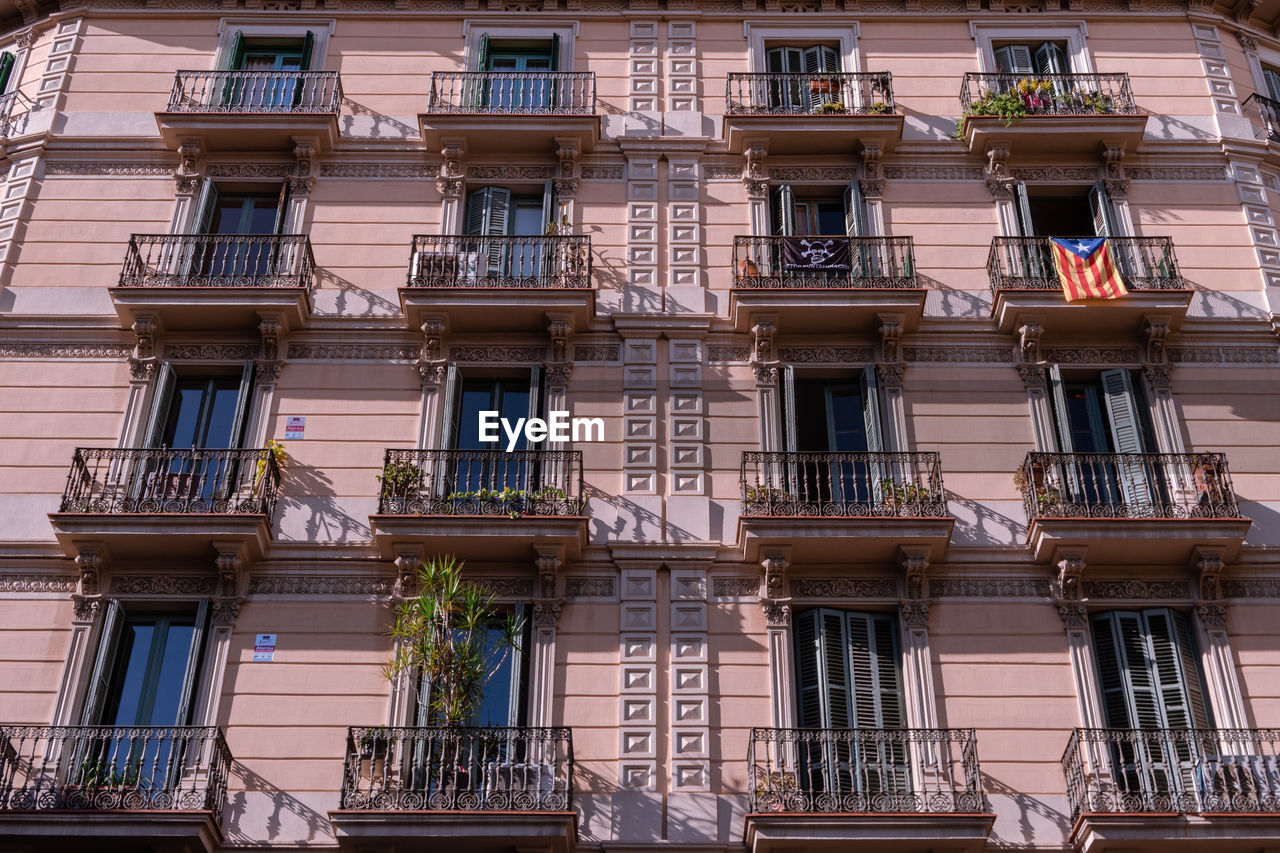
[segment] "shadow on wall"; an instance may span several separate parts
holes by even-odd
[[[258,830],[264,830],[266,841],[275,841],[286,828],[285,821],[295,825],[294,833],[305,827],[305,842],[321,841],[332,842],[331,826],[327,816],[310,807],[289,793],[277,787],[239,761],[233,761],[230,777],[242,780],[245,790],[229,795],[224,833],[228,842],[259,842],[264,839]],[[273,806],[271,813],[265,816],[247,814],[247,792],[261,793],[269,798]],[[245,822],[253,832],[246,832],[240,828]]]
[[[418,136],[418,128],[404,123],[384,114],[379,113],[344,96],[341,109],[342,113],[339,118],[340,131],[343,136],[355,135],[364,138],[380,138],[401,139],[412,138]]]
[[[1042,844],[1045,839],[1047,825],[1055,826],[1065,839],[1071,828],[1069,816],[1041,799],[1015,790],[984,771],[980,771],[983,789],[988,796],[998,795],[1015,804],[1019,811],[1018,824],[1020,839],[1002,837],[994,827],[987,842],[991,848],[1008,848],[1035,847],[1037,838]],[[999,816],[995,827],[1003,826]]]
[[[652,537],[646,535],[647,530],[658,531],[663,541],[674,542],[698,542],[703,540],[690,531],[622,496],[609,494],[593,486],[584,484],[584,497],[609,506],[615,510],[611,527],[607,520],[594,515],[590,519],[589,541],[639,542],[650,541]]]
[[[974,318],[985,319],[990,316],[992,307],[989,295],[973,291],[960,290],[944,284],[940,281],[917,271],[917,278],[921,286],[927,290],[925,312],[927,316],[940,316],[952,318]]]
[[[303,465],[290,457],[282,482],[281,510],[276,518],[276,536],[283,541],[318,541],[337,542],[368,541],[372,535],[369,526],[343,511],[332,487],[332,481],[316,467]],[[297,529],[295,525],[285,526],[283,516],[289,513],[290,508],[310,514],[303,524],[302,536],[289,536],[289,528]],[[305,500],[291,499],[287,495],[307,496]]]
[[[1022,545],[1027,532],[1027,524],[997,512],[989,506],[963,498],[948,489],[946,493],[947,504],[955,520],[952,544],[975,545]]]
[[[1270,314],[1257,306],[1244,301],[1225,292],[1206,287],[1188,278],[1183,278],[1188,288],[1195,291],[1189,312],[1189,316],[1219,319],[1249,319],[1270,322]]]
[[[366,317],[377,316],[382,317],[397,316],[402,312],[399,305],[369,290],[362,288],[326,269],[318,268],[317,274],[321,284],[321,290],[330,289],[337,291],[334,310],[330,312],[324,311],[320,305],[314,305],[314,315],[321,316]]]

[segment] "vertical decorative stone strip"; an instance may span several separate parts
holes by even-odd
[[[881,361],[876,365],[877,377],[883,392],[885,408],[885,438],[889,451],[906,451],[909,445],[906,430],[905,404],[903,394],[903,375],[905,366],[901,359],[899,344],[903,327],[903,317],[899,314],[877,314],[881,335]]]
[[[660,113],[659,24],[655,21],[631,21],[630,27],[629,60],[629,110],[634,113]]]
[[[465,187],[465,166],[463,159],[465,152],[464,140],[453,138],[442,138],[441,161],[437,183],[437,187],[442,197],[441,235],[461,234],[462,198]]]
[[[1166,342],[1170,329],[1170,318],[1166,315],[1146,315],[1144,318],[1148,340],[1144,361],[1143,372],[1154,413],[1154,423],[1158,452],[1178,454],[1187,452],[1179,425],[1180,421],[1172,395],[1170,366],[1167,359]]]
[[[620,623],[620,710],[618,784],[621,790],[652,791],[657,790],[657,564],[621,562]]]
[[[702,368],[703,343],[699,340],[673,339],[669,341],[669,369],[670,405],[668,437],[671,494],[701,495],[705,493],[704,470]]]
[[[744,154],[744,167],[742,179],[747,194],[750,212],[750,233],[754,236],[765,236],[770,235],[769,178],[766,166],[767,144],[766,140],[754,140],[747,143]],[[731,275],[737,271],[731,270]]]
[[[563,603],[560,574],[563,563],[563,548],[559,546],[550,547],[534,545],[537,552],[536,567],[538,575],[537,594],[533,603],[533,631],[530,670],[530,725],[537,727],[552,726],[554,690],[556,633]]]
[[[1231,167],[1233,176],[1263,277],[1263,283],[1274,313],[1280,308],[1271,289],[1280,288],[1280,236],[1268,193],[1273,191],[1268,189],[1263,176],[1255,165],[1233,161]]]
[[[696,24],[692,21],[670,21],[668,25],[666,50],[667,56],[667,111],[681,113],[699,111],[697,68]]]
[[[1215,26],[1204,23],[1192,23],[1192,31],[1209,86],[1216,113],[1223,114],[1240,115],[1240,108],[1219,34]]]
[[[129,360],[130,370],[130,384],[116,446],[120,448],[141,446],[144,439],[141,434],[148,405],[147,396],[158,365],[157,353],[156,330],[153,316],[139,316],[131,326],[137,338],[134,351]]]
[[[624,493],[657,495],[657,341],[655,337],[624,340],[623,395],[624,402],[623,485]]]
[[[775,728],[793,728],[796,724],[794,699],[795,687],[792,671],[791,608],[786,572],[789,565],[790,547],[784,546],[771,549],[763,555],[762,563],[765,579],[761,600],[767,628],[767,643],[770,671],[770,689],[772,704],[772,723]]]
[[[1222,549],[1201,547],[1197,549],[1194,562],[1197,594],[1195,621],[1201,658],[1201,664],[1209,694],[1214,722],[1222,729],[1250,727],[1228,640],[1226,621],[1226,605],[1220,593],[1220,581],[1224,565]]]
[[[59,688],[52,718],[52,725],[73,725],[79,723],[77,702],[84,692],[83,684],[89,676],[88,669],[92,656],[91,652],[101,632],[105,610],[101,605],[99,577],[105,561],[105,554],[93,546],[81,549],[75,560],[79,576],[76,592],[72,594],[73,614],[69,647],[59,682]]]
[[[671,569],[670,693],[671,723],[670,731],[671,789],[676,792],[710,791],[709,677],[707,649],[707,587],[706,566],[696,568]]]
[[[776,452],[782,448],[782,425],[780,421],[779,382],[779,363],[773,343],[775,332],[774,315],[756,315],[756,322],[752,328],[753,344],[750,360],[757,382],[757,407],[761,449],[766,452]]]
[[[10,162],[3,189],[3,196],[0,200],[0,272],[0,280],[7,282],[11,279],[29,212],[28,208],[29,200],[32,195],[32,187],[40,162],[40,154],[39,150],[16,157]]]
[[[623,301],[625,310],[643,313],[658,313],[662,308],[659,274],[658,242],[659,228],[658,157],[650,152],[628,154],[627,288]]]
[[[705,308],[705,292],[701,278],[702,260],[701,238],[700,165],[697,157],[679,157],[668,155],[668,241],[669,245],[667,311],[686,311],[703,312]]]
[[[444,316],[425,317],[421,329],[423,336],[422,348],[416,364],[421,383],[422,397],[417,448],[424,449],[436,447],[441,428],[441,407],[447,379],[447,361],[443,359],[446,324]]]
[[[1068,640],[1068,650],[1079,706],[1081,727],[1098,728],[1107,726],[1101,703],[1101,694],[1097,681],[1089,634],[1088,614],[1084,603],[1082,577],[1086,565],[1084,548],[1058,549],[1054,556],[1056,573],[1051,582],[1053,603],[1057,608]],[[1105,767],[1101,753],[1095,743],[1089,747],[1088,759],[1093,768]]]
[[[69,77],[72,59],[76,54],[84,21],[82,17],[56,23],[53,38],[33,103],[33,110],[60,109],[62,95]]]
[[[915,728],[937,728],[937,714],[935,693],[933,688],[931,654],[928,635],[928,621],[931,603],[927,596],[928,547],[900,546],[901,565],[904,571],[904,597],[900,603],[900,617],[902,629],[904,657],[904,681],[907,703],[907,726]]]

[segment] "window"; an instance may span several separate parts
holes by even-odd
[[[463,725],[509,727],[526,725],[528,710],[528,658],[524,651],[529,647],[531,631],[526,604],[514,605],[512,613],[521,629],[518,645],[510,649],[502,649],[503,627],[495,622],[486,629],[486,669],[494,674],[483,685],[481,699],[470,718]],[[420,726],[438,725],[439,721],[430,707],[430,682],[419,677],[414,724]]]
[[[1262,72],[1262,76],[1266,86],[1266,95],[1273,100],[1280,101],[1280,71],[1272,67],[1263,66]],[[3,66],[0,66],[0,74],[3,74]]]
[[[288,216],[289,196],[287,182],[265,189],[260,185],[219,185],[206,178],[195,208],[194,230],[197,235],[224,237],[242,235],[245,239],[218,239],[193,241],[185,263],[191,274],[236,283],[252,284],[257,278],[274,275],[280,268],[289,269],[290,255],[274,237],[283,233]]]
[[[299,106],[303,100],[306,84],[302,77],[291,76],[284,72],[299,72],[309,70],[315,48],[315,36],[310,30],[300,37],[273,38],[246,37],[242,31],[236,31],[226,55],[225,70],[251,73],[232,77],[226,84],[223,94],[223,103],[240,111],[287,109]]]
[[[1015,185],[1018,223],[1022,236],[1076,237],[1081,236],[1120,236],[1115,225],[1116,219],[1111,200],[1100,180],[1092,185],[1062,186],[1058,185],[1038,186],[1019,182]]]
[[[216,449],[237,448],[241,446],[252,384],[253,364],[249,361],[238,374],[222,373],[177,374],[169,363],[165,363],[161,369],[146,439],[147,446],[177,449]]]
[[[771,224],[774,235],[789,236],[828,235],[866,236],[867,224],[865,204],[856,180],[841,188],[799,188],[785,183],[771,188]]]
[[[838,74],[841,70],[837,48],[827,45],[809,45],[805,46],[770,46],[766,53],[766,69],[771,74],[797,75],[795,77],[775,78],[768,81],[768,101],[771,111],[784,112],[817,113],[823,111],[823,105],[850,104],[853,100],[844,98],[844,88],[837,79],[823,79],[821,74]]]
[[[1090,620],[1107,728],[1147,730],[1209,728],[1211,723],[1189,621],[1181,612],[1162,608],[1139,611],[1120,611],[1096,614]],[[1136,737],[1111,744],[1111,758],[1116,782],[1121,791],[1149,793],[1195,789],[1197,768],[1204,763],[1199,744],[1191,739],[1156,737]]]
[[[506,451],[509,441],[500,426],[496,430],[497,440],[483,440],[481,435],[480,412],[495,412],[514,426],[518,420],[542,416],[541,367],[536,365],[524,371],[494,376],[461,376],[456,365],[450,365],[447,381],[445,405],[452,418],[446,425],[442,447],[459,451]],[[528,496],[541,488],[544,471],[538,459],[517,453],[459,453],[446,467],[440,489],[445,499],[453,496],[460,500],[479,499],[510,489]],[[522,451],[528,448],[523,432],[511,450]]]
[[[516,279],[533,279],[551,273],[550,243],[541,238],[554,230],[555,201],[552,183],[548,179],[540,193],[519,193],[503,187],[484,187],[469,193],[464,220],[466,235],[512,238],[492,241],[467,241],[461,261],[464,268],[460,273],[462,277],[488,276]]]
[[[898,642],[893,618],[890,614],[850,612],[823,608],[799,613],[793,633],[797,680],[799,724],[804,728],[875,730],[904,728],[906,724]],[[863,740],[832,739],[813,747],[803,743],[799,757],[800,781],[808,790],[872,791],[902,791],[911,789],[905,744],[870,738]]]
[[[15,54],[9,51],[0,52],[0,94],[7,94],[10,90],[10,84],[16,60]],[[16,80],[14,87],[16,90]]]
[[[476,70],[490,72],[485,84],[475,94],[480,100],[479,106],[492,111],[512,111],[521,112],[549,107],[555,99],[556,88],[549,74],[558,71],[561,51],[559,34],[553,34],[550,39],[490,39],[488,32],[480,35],[477,55]]]
[[[995,62],[994,70],[998,73],[1015,74],[1043,74],[1048,75],[1067,74],[1072,71],[1065,42],[1053,41],[1032,42],[1023,43],[993,43],[992,51]]]

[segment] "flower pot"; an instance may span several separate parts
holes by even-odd
[[[828,94],[835,91],[836,85],[834,80],[826,79],[819,79],[809,81],[809,88],[812,93],[819,94]]]

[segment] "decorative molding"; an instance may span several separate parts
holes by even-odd
[[[752,597],[758,596],[760,591],[760,577],[718,577],[712,579],[712,598],[729,598]]]
[[[347,575],[251,575],[248,586],[248,593],[258,595],[390,595],[394,580],[388,577],[359,577]]]
[[[1051,167],[1020,169],[1012,169],[1014,180],[1042,183],[1052,183],[1056,182],[1069,183],[1094,182],[1099,179],[1099,171],[1098,167]]]
[[[528,346],[479,345],[475,346],[455,346],[450,348],[450,359],[456,361],[487,362],[527,362],[542,361],[546,356],[546,347],[542,345]]]
[[[875,357],[874,346],[856,347],[842,347],[820,346],[818,347],[780,347],[778,351],[780,361],[790,363],[865,363],[873,361]]]
[[[50,161],[45,164],[44,171],[45,176],[84,176],[139,177],[153,176],[162,177],[173,177],[177,165],[170,163],[106,162],[84,161]]]
[[[772,179],[779,181],[831,182],[848,183],[859,178],[859,169],[855,167],[823,167],[809,166],[807,167],[772,167],[769,172]]]
[[[1138,364],[1142,362],[1142,353],[1137,347],[1073,347],[1069,348],[1052,348],[1044,350],[1044,360],[1050,363],[1068,364]]]
[[[748,362],[750,355],[750,347],[746,345],[708,345],[707,349],[709,361],[713,363],[718,362]]]
[[[533,578],[524,577],[522,578],[476,578],[472,582],[488,594],[498,598],[508,597],[523,598],[529,598],[533,592]]]
[[[762,605],[768,627],[781,628],[791,627],[791,604],[770,600],[764,600]]]
[[[977,577],[959,577],[937,576],[930,578],[929,585],[930,594],[935,597],[970,598],[1049,598],[1051,594],[1050,580],[1041,578]]]
[[[14,344],[0,345],[0,358],[21,359],[47,358],[86,359],[120,359],[129,357],[133,351],[133,346],[128,344],[66,344],[62,343],[24,344]]]
[[[1273,346],[1257,347],[1220,347],[1168,346],[1166,350],[1168,362],[1193,363],[1265,364],[1280,364],[1280,350]]]
[[[320,176],[325,177],[375,179],[434,179],[438,177],[439,167],[435,165],[369,163],[325,163],[320,165]]]
[[[1158,599],[1191,599],[1191,590],[1187,581],[1174,579],[1168,580],[1085,580],[1084,585],[1084,596],[1088,599],[1133,599],[1137,600]]]
[[[613,598],[616,594],[615,578],[611,576],[586,576],[578,577],[573,576],[565,578],[565,599],[570,600],[589,598]]]
[[[225,164],[209,164],[206,168],[204,176],[214,178],[237,178],[260,179],[264,178],[283,179],[293,175],[294,164],[284,163],[237,163]]]
[[[742,166],[707,165],[703,167],[703,180],[707,182],[736,182],[742,180]]]
[[[883,171],[885,178],[889,180],[916,181],[975,181],[982,180],[984,176],[983,169],[979,167],[959,166],[886,166]]]
[[[1225,182],[1230,180],[1226,166],[1195,166],[1161,167],[1128,166],[1124,169],[1129,180],[1144,181],[1185,182],[1189,181],[1210,182]]]
[[[0,592],[43,593],[70,593],[75,591],[78,583],[78,576],[72,575],[0,575]]]
[[[469,178],[483,180],[545,180],[553,176],[555,170],[553,166],[537,165],[525,165],[506,164],[502,165],[478,165],[469,167],[467,173]]]
[[[585,180],[608,181],[620,181],[624,179],[625,175],[625,171],[623,166],[584,165],[581,169],[581,177]]]
[[[1280,577],[1273,577],[1269,578],[1233,579],[1224,579],[1219,583],[1223,598],[1280,598]]]
[[[898,595],[897,579],[890,577],[861,579],[845,578],[815,578],[793,579],[792,584],[793,595],[797,597],[828,598],[871,598],[894,597]]]
[[[300,344],[290,342],[287,348],[289,360],[311,359],[316,360],[334,359],[351,360],[376,360],[415,361],[420,354],[420,344],[394,344],[388,345],[366,344]]]
[[[616,344],[575,344],[573,351],[573,360],[584,362],[618,362],[621,358],[621,347]]]
[[[1014,361],[1012,348],[1002,347],[910,346],[902,346],[903,360],[910,362],[951,363],[1010,363]]]
[[[130,576],[122,575],[113,577],[111,583],[111,592],[115,594],[148,595],[212,595],[215,591],[216,579],[213,575],[188,577],[172,575],[144,575]]]
[[[259,354],[259,346],[254,344],[168,344],[165,348],[165,357],[170,360],[246,360],[256,358]]]

